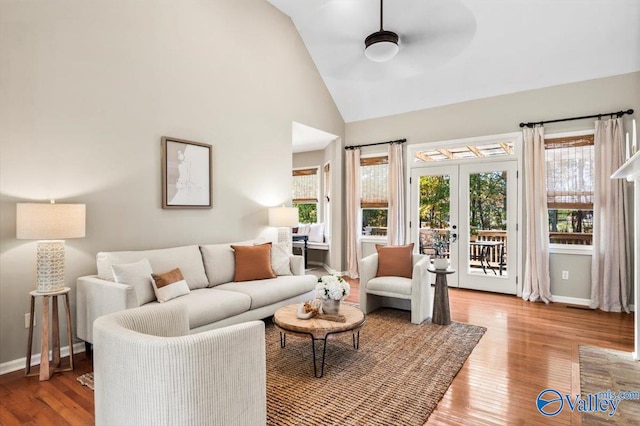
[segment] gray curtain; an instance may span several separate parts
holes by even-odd
[[[594,153],[595,159],[593,249],[591,270],[592,280],[590,308],[611,312],[629,312],[628,299],[630,284],[627,274],[627,260],[625,215],[627,202],[625,195],[625,179],[611,179],[610,176],[623,164],[623,131],[621,118],[596,121],[594,144]]]
[[[390,245],[403,245],[405,241],[405,217],[404,182],[403,151],[403,144],[399,143],[393,143],[388,146],[389,176],[388,207],[388,219],[387,223],[388,231],[388,239]]]
[[[522,299],[534,302],[540,300],[549,303],[552,299],[550,288],[549,265],[549,236],[548,223],[546,169],[544,139],[544,127],[527,128],[523,129],[524,143],[526,219],[525,236],[527,245],[525,249],[525,264]]]
[[[361,195],[360,184],[360,149],[349,149],[346,153],[346,205],[347,245],[346,249],[347,259],[347,272],[350,278],[359,278],[358,263],[361,256],[360,239],[361,234],[360,223],[360,199]]]

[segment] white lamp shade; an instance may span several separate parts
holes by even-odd
[[[370,45],[365,49],[365,54],[367,58],[375,62],[383,62],[387,61],[391,59],[397,54],[399,50],[399,46],[395,43],[390,41],[381,41]]]
[[[273,207],[269,209],[269,225],[275,227],[293,227],[297,226],[298,222],[298,207]]]
[[[85,204],[65,204],[43,203],[17,203],[16,235],[18,239],[53,240],[72,238],[80,238],[85,237],[86,231],[85,227],[86,209]]]

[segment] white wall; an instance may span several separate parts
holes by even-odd
[[[346,124],[346,145],[357,145],[406,138],[408,145],[514,132],[519,130],[519,122],[547,120],[631,109],[636,110],[633,116],[625,115],[625,127],[629,129],[632,118],[640,119],[640,72],[618,76],[551,87],[472,101]],[[551,267],[552,292],[557,295],[578,298],[589,298],[590,278],[590,257],[552,254]],[[545,134],[578,130],[593,129],[593,120],[582,120],[545,125]],[[559,280],[562,270],[569,270],[569,280]]]
[[[187,244],[232,241],[255,237],[267,224],[267,207],[291,200],[291,123],[296,120],[341,136],[345,135],[343,121],[290,19],[262,0],[135,1],[3,0],[0,18],[0,306],[0,363],[25,356],[27,335],[23,317],[29,308],[29,291],[35,288],[35,242],[15,239],[15,203],[28,200],[78,202],[87,204],[87,238],[67,241],[67,285],[74,289],[76,277],[95,272],[95,256],[98,251],[153,248]],[[164,135],[207,143],[214,146],[214,207],[209,210],[161,210],[160,190],[160,138]]]

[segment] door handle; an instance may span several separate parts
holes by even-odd
[[[454,234],[451,234],[451,243],[456,242],[457,238],[457,234],[456,233],[452,233]]]

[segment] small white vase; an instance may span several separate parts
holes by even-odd
[[[449,259],[447,258],[436,258],[433,260],[434,266],[435,268],[439,270],[444,270],[448,268],[449,264]]]
[[[324,300],[323,299],[322,308],[324,313],[327,314],[338,314],[340,309],[340,300],[328,299]]]

